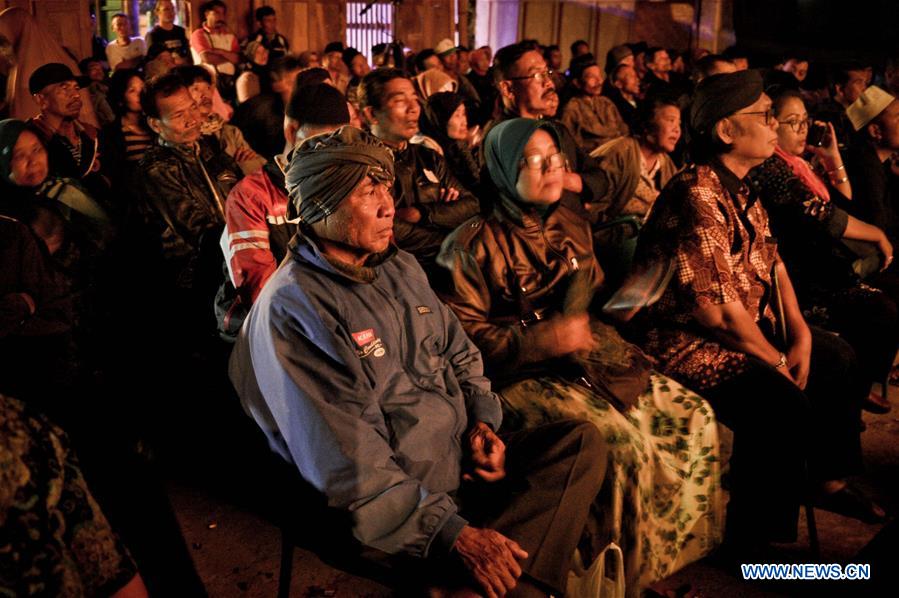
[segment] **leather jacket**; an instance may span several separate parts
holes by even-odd
[[[150,225],[159,230],[163,256],[168,262],[177,264],[179,286],[191,286],[192,271],[201,247],[210,242],[211,234],[214,238],[216,247],[224,225],[224,203],[231,189],[241,177],[241,171],[232,158],[222,151],[214,137],[204,135],[195,146],[170,144],[161,140],[159,144],[147,150],[140,164],[141,176],[137,179],[143,207]]]
[[[421,214],[421,221],[412,224],[395,217],[394,224],[394,235],[398,247],[413,254],[422,264],[432,263],[445,237],[459,225],[479,212],[479,199],[462,185],[449,170],[443,157],[436,152],[420,144],[407,143],[405,148],[394,151],[395,165],[395,183],[392,190],[396,208],[416,207]],[[448,202],[441,200],[441,188],[456,188],[459,192],[458,199]]]
[[[547,328],[532,326],[562,311],[573,273],[581,271],[587,293],[598,291],[603,279],[603,273],[594,255],[589,224],[560,201],[542,217],[532,208],[501,199],[490,216],[474,218],[459,228],[447,239],[437,261],[449,276],[441,290],[441,298],[453,308],[469,335],[482,352],[488,374],[493,379],[523,378],[533,374],[535,369],[546,370],[549,364],[541,363],[540,347],[553,339],[539,338]]]

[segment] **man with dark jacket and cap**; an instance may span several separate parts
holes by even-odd
[[[421,144],[409,142],[418,132],[421,107],[412,82],[400,70],[383,68],[367,73],[360,86],[360,107],[371,127],[372,134],[392,150],[395,162],[396,180],[392,189],[396,210],[394,222],[395,239],[398,246],[416,256],[426,269],[432,264],[445,237],[454,229],[479,211],[479,200],[457,180],[449,170],[443,156]]]
[[[751,70],[710,76],[698,85],[691,109],[691,155],[697,164],[675,176],[662,191],[640,235],[635,267],[668,263],[674,275],[659,301],[649,307],[637,323],[645,351],[658,359],[660,369],[708,398],[720,420],[734,431],[733,492],[728,509],[727,540],[735,550],[751,550],[771,541],[795,541],[799,503],[809,483],[818,493],[818,506],[868,521],[882,520],[885,513],[843,480],[859,472],[862,464],[858,425],[861,402],[868,392],[850,345],[835,335],[808,328],[768,225],[768,216],[753,187],[744,180],[750,170],[772,155],[777,141],[777,124],[759,72]]]
[[[28,122],[40,138],[46,149],[51,174],[81,180],[99,171],[97,130],[90,125],[77,120],[82,107],[80,88],[88,83],[87,77],[76,77],[67,66],[60,63],[48,63],[35,70],[29,79],[29,89],[41,112]]]
[[[250,307],[287,252],[287,246],[296,229],[296,222],[289,213],[284,177],[293,148],[311,137],[333,131],[350,121],[346,99],[332,85],[322,84],[297,88],[292,95],[283,120],[283,135],[291,151],[279,155],[261,169],[243,178],[229,193],[225,208],[226,224],[222,244],[228,265],[229,282],[236,291],[236,299],[226,305],[220,302],[219,328],[222,333],[235,335]],[[230,290],[224,288],[219,292],[222,299],[230,295]]]
[[[391,245],[394,202],[389,189],[394,177],[391,151],[373,137],[348,125],[331,134],[310,138],[295,151],[285,179],[301,223],[284,262],[261,292],[237,341],[230,361],[230,376],[245,408],[263,430],[272,449],[298,469],[303,479],[326,498],[329,507],[343,516],[343,526],[327,528],[326,537],[347,537],[340,554],[365,556],[391,569],[397,584],[474,590],[486,595],[544,596],[564,593],[571,560],[604,477],[607,452],[595,426],[568,420],[500,438],[501,407],[482,371],[482,357],[450,310],[436,297],[415,257]],[[309,529],[319,527],[320,513],[303,513]]]

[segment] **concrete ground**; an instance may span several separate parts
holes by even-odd
[[[280,537],[277,529],[263,518],[208,489],[181,479],[168,484],[169,494],[198,571],[211,597],[273,597],[277,593],[280,551]],[[667,583],[673,588],[688,584],[703,597],[759,597],[836,595],[841,596],[880,596],[871,582],[845,581],[836,583],[826,592],[820,581],[788,586],[745,582],[707,558],[676,573]],[[868,471],[857,482],[890,513],[899,513],[899,416],[899,399],[893,398],[893,412],[886,415],[864,414],[867,430],[861,435]],[[330,568],[310,552],[297,548],[294,559],[291,597],[376,597],[390,595],[388,589],[373,582]],[[883,526],[867,524],[816,509],[823,563],[849,563]],[[795,545],[776,546],[776,562],[811,562],[804,519],[800,524],[800,539]],[[876,566],[871,568],[874,579],[883,573]],[[893,388],[892,395],[899,393],[899,389]]]

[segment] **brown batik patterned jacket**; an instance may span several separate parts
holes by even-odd
[[[698,308],[739,301],[769,338],[775,327],[775,316],[771,306],[771,271],[777,255],[777,246],[770,234],[767,213],[748,186],[720,164],[695,166],[676,175],[661,194],[640,236],[637,262],[668,257],[675,259],[675,275],[659,302],[647,309],[635,323],[645,350],[659,360],[659,370],[696,390],[712,387],[744,371],[747,355],[723,347],[698,325],[691,314]]]

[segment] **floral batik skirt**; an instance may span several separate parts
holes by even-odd
[[[504,413],[503,429],[510,431],[532,427],[562,419],[574,418],[593,422],[601,432],[610,450],[607,476],[595,507],[604,541],[611,540],[624,551],[627,589],[628,596],[639,595],[640,590],[706,555],[721,542],[724,521],[719,470],[720,465],[717,423],[711,407],[702,398],[673,380],[652,371],[648,388],[640,395],[637,405],[623,414],[611,406],[607,400],[583,386],[554,377],[545,377],[520,381],[500,391]]]

